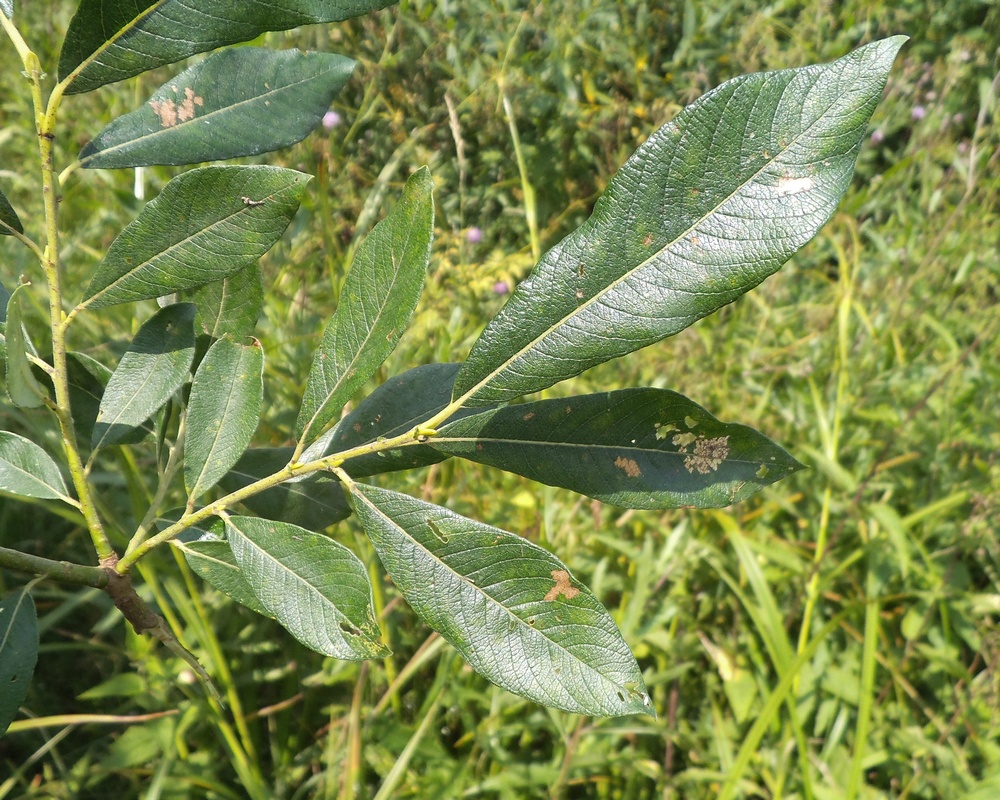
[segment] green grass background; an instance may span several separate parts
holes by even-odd
[[[262,262],[270,299],[258,330],[267,356],[267,413],[255,442],[285,443],[312,354],[358,240],[393,202],[410,170],[429,163],[435,177],[438,228],[427,291],[409,332],[379,377],[430,361],[460,360],[503,300],[494,285],[523,278],[539,253],[580,224],[616,169],[648,134],[704,91],[737,74],[830,60],[885,34],[908,33],[842,208],[820,235],[755,292],[671,339],[549,390],[548,396],[638,385],[680,390],[721,418],[755,425],[811,467],[746,503],[721,511],[626,511],[465,463],[451,462],[381,481],[530,538],[555,551],[610,609],[642,666],[658,717],[596,720],[539,708],[481,680],[406,609],[352,520],[330,532],[369,563],[391,658],[362,664],[332,661],[307,651],[276,625],[233,604],[198,581],[168,547],[142,563],[145,591],[216,679],[229,707],[215,706],[184,665],[150,640],[132,635],[102,593],[42,583],[34,589],[43,638],[36,678],[20,718],[0,743],[0,798],[721,798],[934,798],[986,800],[1000,796],[1000,132],[997,125],[1000,7],[995,0],[867,2],[648,2],[585,0],[542,2],[406,2],[361,21],[266,36],[266,45],[339,51],[361,61],[355,77],[335,106],[342,123],[266,160],[317,175],[288,234]],[[87,171],[66,186],[62,207],[69,297],[77,299],[112,238],[139,210],[131,172]],[[39,204],[30,106],[13,49],[0,46],[0,183],[29,229],[37,226]],[[86,536],[46,508],[0,499],[0,543],[56,558],[91,561]],[[66,100],[59,148],[64,166],[108,120],[133,108],[176,69]],[[152,453],[142,446],[102,462],[96,475],[105,511],[127,527],[149,500]],[[71,344],[111,364],[153,305],[81,316]],[[21,28],[52,72],[71,3],[20,4]],[[22,247],[0,242],[0,277],[42,278]],[[0,422],[58,447],[44,417],[3,407]],[[146,196],[153,196],[178,170],[145,170]],[[67,714],[107,715],[84,724],[64,725]],[[2,591],[22,584],[23,576],[0,572]]]

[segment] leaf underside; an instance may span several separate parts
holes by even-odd
[[[263,307],[263,282],[260,270],[256,264],[251,265],[221,280],[198,287],[185,297],[196,305],[196,331],[217,340],[227,335],[237,341],[253,333]]]
[[[80,153],[81,166],[92,168],[120,168],[151,165],[181,165],[255,155],[287,147],[305,138],[316,126],[350,76],[356,63],[346,57],[322,53],[303,53],[297,50],[275,51],[263,48],[246,47],[216,53],[163,84],[140,109],[113,120]]]
[[[189,528],[178,538],[171,540],[171,544],[180,549],[192,570],[213,587],[237,602],[264,616],[272,616],[253,592],[242,572],[228,543],[225,524],[221,519],[213,518],[210,522]]]
[[[266,3],[241,0],[200,0],[196,4],[179,0],[82,0],[67,30],[59,60],[59,78],[62,82],[72,75],[67,94],[90,91],[108,83],[120,81],[151,69],[229,44],[252,40],[264,32],[284,30],[308,24],[343,21],[390,5],[396,0],[270,0]]]
[[[598,716],[652,713],[639,667],[608,612],[588,589],[577,583],[564,564],[551,554],[521,537],[396,492],[354,483],[352,490],[356,513],[390,577],[417,614],[452,644],[479,673],[503,688],[540,703],[568,711]]]
[[[760,433],[744,425],[720,422],[703,408],[681,395],[667,390],[638,388],[502,407],[448,423],[428,442],[434,449],[518,474],[551,485],[563,487],[614,504],[630,508],[721,507],[735,503],[803,467],[785,451]]]
[[[340,302],[325,332],[312,364],[296,425],[296,436],[307,441],[314,439],[375,372],[396,346],[406,327],[422,291],[433,234],[433,180],[425,166],[410,177],[395,208],[377,224],[358,249],[341,291]]]
[[[226,339],[220,339],[211,346],[198,368],[193,380],[188,404],[184,464],[185,484],[191,497],[196,498],[212,487],[237,461],[246,449],[258,424],[263,400],[263,350],[257,341],[245,346]]]
[[[233,517],[228,520],[229,544],[247,582],[260,601],[288,631],[300,641],[318,652],[338,658],[354,660],[382,657],[390,653],[380,641],[380,630],[374,615],[372,589],[364,565],[350,550],[329,538],[286,523],[266,520],[255,517]]]
[[[0,492],[22,497],[53,499],[64,499],[68,494],[67,487],[57,465],[41,447],[24,437],[7,431],[0,431]]]
[[[456,381],[455,396],[470,406],[500,403],[544,388],[593,366],[673,335],[756,286],[817,233],[833,213],[848,186],[869,117],[879,101],[891,64],[905,37],[897,36],[865,46],[832,64],[736,77],[703,96],[655,133],[630,158],[608,186],[589,221],[546,253],[477,341]]]

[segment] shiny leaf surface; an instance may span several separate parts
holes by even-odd
[[[547,253],[477,340],[456,382],[455,395],[471,406],[503,402],[544,388],[593,366],[673,335],[759,284],[816,234],[833,213],[848,186],[867,123],[883,91],[889,69],[906,37],[898,36],[865,46],[832,64],[737,77],[710,91],[649,137],[612,180],[589,221]]]
[[[113,242],[89,286],[82,305],[94,308],[156,297],[218,281],[247,267],[268,251],[281,236],[296,211],[309,176],[293,170],[266,166],[215,166],[188,171],[170,181],[164,189]]]
[[[5,596],[0,602],[0,736],[4,733],[17,714],[27,694],[37,660],[39,641],[37,619],[33,600],[24,587]]]
[[[69,82],[67,94],[85,92],[224,45],[253,40],[263,32],[284,30],[308,24],[341,21],[389,6],[395,0],[273,0],[263,3],[240,0],[200,0],[196,3],[179,0],[82,0],[68,28],[59,61],[59,80]]]
[[[546,484],[563,487],[609,503],[631,508],[721,507],[735,503],[803,467],[784,450],[748,426],[721,422],[700,406],[675,392],[655,389],[628,389],[619,391],[522,404],[488,411],[446,424],[429,443],[437,450],[516,473]]]
[[[68,497],[68,491],[58,466],[42,448],[25,437],[6,431],[0,431],[0,492],[23,497],[62,499]]]

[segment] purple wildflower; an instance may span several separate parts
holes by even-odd
[[[506,294],[510,291],[510,287],[508,285],[506,281],[499,281],[494,284],[493,289],[494,293],[501,296]]]
[[[322,125],[327,130],[331,130],[340,124],[341,118],[337,112],[330,110],[322,117]]]
[[[483,237],[483,233],[481,229],[477,227],[467,229],[466,236],[467,243],[475,244],[479,243]]]
[[[921,105],[915,105],[911,111],[911,116],[913,120],[917,121],[921,120],[925,117],[927,112],[925,107]]]

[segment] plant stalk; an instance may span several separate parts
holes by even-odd
[[[21,551],[0,547],[0,567],[16,571],[45,577],[65,583],[84,585],[101,589],[105,588],[109,583],[107,574],[101,568],[64,561],[58,561],[21,552]]]

